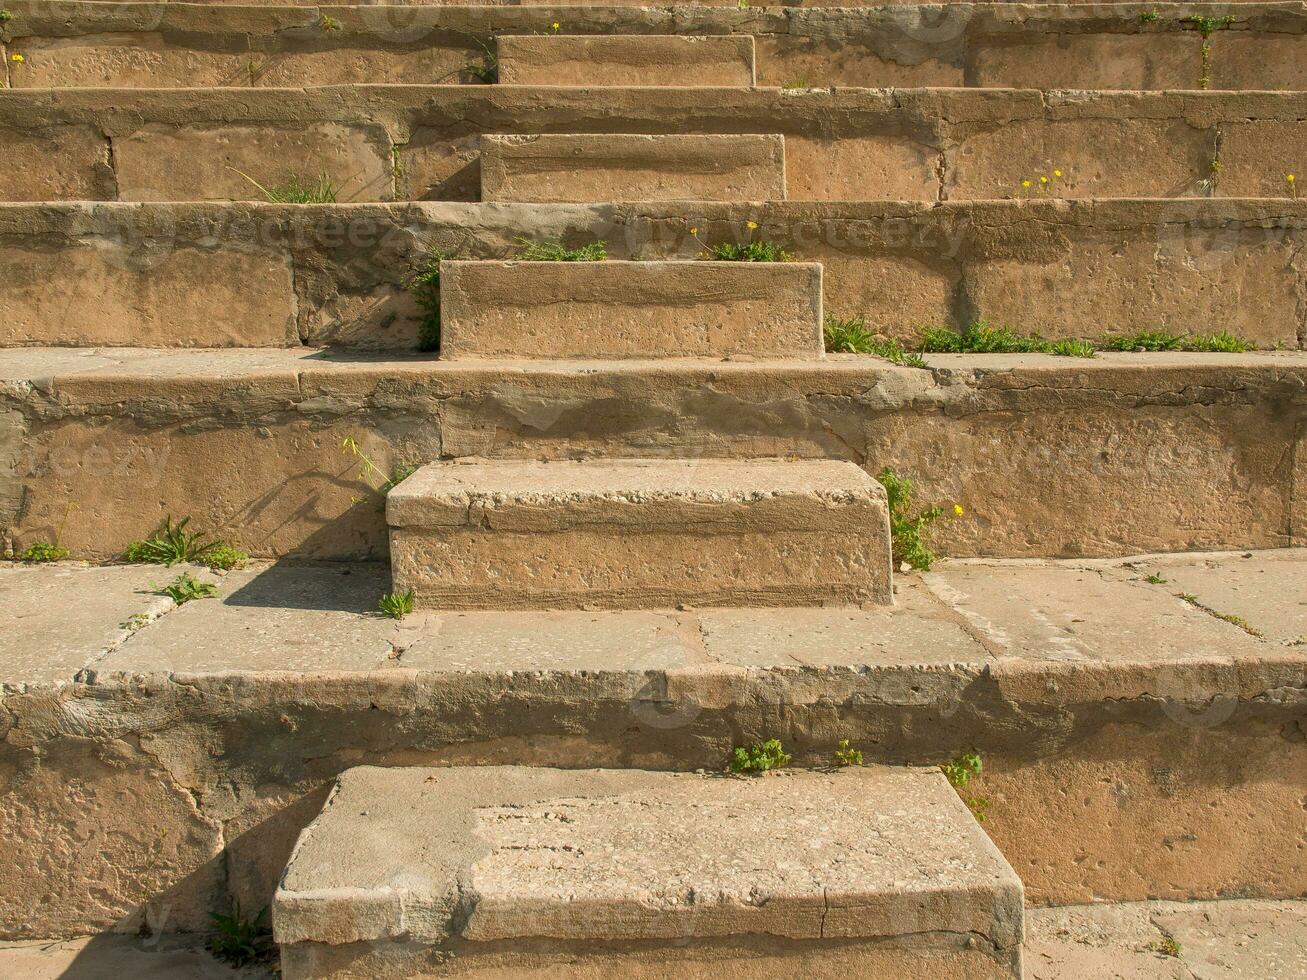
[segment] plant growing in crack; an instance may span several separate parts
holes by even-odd
[[[343,453],[357,460],[362,473],[382,502],[389,491],[417,470],[417,466],[406,464],[397,464],[388,475],[359,444],[354,436],[347,436],[342,440],[341,447]],[[365,502],[366,498],[356,496],[350,499],[356,504]],[[375,484],[370,483],[375,480]]]
[[[402,592],[383,593],[378,603],[378,609],[385,615],[398,620],[402,620],[404,616],[412,613],[415,607],[415,598],[413,590]]]
[[[924,369],[928,366],[920,354],[906,350],[899,340],[877,334],[870,330],[863,318],[857,317],[843,319],[827,314],[824,324],[825,348],[827,352],[875,355],[898,365]]]
[[[1187,593],[1177,593],[1176,597],[1198,609],[1217,619],[1235,626],[1251,636],[1258,638],[1264,637],[1264,632],[1250,624],[1245,618],[1234,614],[1223,613],[1203,603],[1196,595]]]
[[[728,769],[736,774],[760,775],[771,770],[783,767],[791,761],[791,756],[786,753],[780,740],[772,738],[749,746],[742,746],[734,748],[728,760]]]
[[[852,747],[849,739],[840,739],[833,754],[834,765],[841,767],[858,766],[863,765],[863,755],[861,751]]]
[[[1203,90],[1210,89],[1213,64],[1213,51],[1211,39],[1216,32],[1229,28],[1235,21],[1235,16],[1216,17],[1195,15],[1190,15],[1181,19],[1181,24],[1198,32],[1202,38],[1200,50],[1200,71],[1198,79],[1198,87]]]
[[[887,467],[876,478],[886,490],[892,543],[892,558],[896,568],[904,564],[920,571],[928,571],[939,557],[926,542],[931,526],[944,516],[944,509],[936,504],[913,514],[913,482]],[[964,508],[955,502],[952,515],[959,518],[965,514]]]
[[[779,245],[754,236],[759,227],[757,222],[750,220],[745,223],[749,233],[747,241],[709,244],[699,237],[697,228],[693,227],[689,229],[691,235],[704,250],[703,258],[716,261],[789,262],[794,260],[794,256]]]
[[[948,781],[960,794],[979,823],[985,821],[990,801],[983,797],[967,797],[964,791],[968,789],[973,778],[980,775],[983,770],[983,763],[979,754],[973,750],[959,755],[940,767]]]
[[[193,600],[214,597],[217,592],[216,584],[198,580],[188,572],[184,572],[159,591],[171,598],[177,606],[181,606]]]
[[[210,919],[214,928],[207,945],[210,952],[217,958],[237,968],[270,959],[274,954],[275,948],[266,908],[253,917],[243,914],[238,900],[233,900],[231,913],[210,912]]]

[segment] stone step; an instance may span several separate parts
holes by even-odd
[[[411,593],[426,608],[652,608],[682,604],[760,606],[891,602],[890,542],[884,489],[855,464],[839,461],[730,460],[705,458],[455,462],[428,464],[390,491],[385,501],[395,590]]]
[[[842,738],[874,764],[934,765],[974,748],[984,761],[965,798],[989,802],[985,829],[1021,875],[1032,904],[1307,893],[1299,820],[1307,742],[1294,736],[1307,700],[1307,551],[1146,556],[1114,561],[944,561],[925,576],[897,576],[895,605],[852,608],[416,613],[399,622],[375,614],[379,595],[392,588],[388,569],[380,564],[262,562],[222,575],[191,567],[0,564],[0,712],[8,731],[0,847],[24,873],[0,877],[0,934],[4,939],[136,930],[146,916],[156,928],[211,930],[210,912],[238,898],[244,910],[268,907],[300,830],[313,820],[335,776],[365,759],[392,765],[517,765],[722,771],[733,748],[776,737],[799,767],[825,766]],[[217,585],[217,596],[176,606],[158,590],[184,570]],[[50,849],[71,827],[95,847]]]
[[[1303,420],[1307,354],[1101,354],[1092,359],[993,355],[928,355],[928,372],[853,354],[790,362],[452,362],[275,349],[211,351],[12,349],[0,353],[0,536],[25,546],[57,537],[79,557],[111,559],[173,515],[257,555],[350,558],[386,555],[380,484],[341,443],[352,437],[382,471],[444,457],[552,458],[585,456],[834,458],[858,460],[872,474],[887,466],[917,481],[920,504],[963,505],[966,515],[936,524],[938,548],[954,555],[1116,555],[1150,551],[1282,546],[1302,539],[1307,502]],[[68,509],[69,500],[100,500],[101,506]]]
[[[667,7],[571,7],[494,5],[234,6],[5,0],[13,17],[4,24],[5,66],[12,87],[298,87],[317,84],[479,82],[494,65],[494,38],[523,37],[506,46],[533,45],[574,36],[601,45],[611,36],[685,34],[752,37],[757,50],[757,83],[768,86],[901,88],[920,85],[1089,89],[1194,89],[1203,73],[1202,38],[1186,16],[1235,16],[1234,24],[1211,34],[1210,87],[1217,89],[1307,89],[1307,13],[1296,3],[1237,3],[1228,5],[956,3],[923,8],[911,4],[843,9],[804,9],[793,6],[724,8],[695,6],[682,18]],[[699,65],[670,79],[681,85],[713,85],[713,77]]]
[[[770,241],[802,263],[821,263],[825,311],[836,317],[864,317],[868,328],[916,345],[929,326],[961,327],[982,317],[1022,334],[1095,340],[1140,331],[1207,334],[1226,330],[1257,348],[1298,348],[1305,330],[1298,306],[1307,200],[1280,201],[1183,199],[1075,202],[1048,200],[923,204],[872,202],[655,203],[602,205],[452,204],[297,206],[210,204],[145,205],[65,203],[0,207],[0,345],[105,346],[292,345],[394,350],[418,347],[424,318],[413,289],[413,276],[438,254],[449,260],[503,259],[519,252],[521,238],[539,242],[563,237],[570,247],[606,240],[612,259],[698,259],[707,244]],[[44,287],[49,281],[73,284],[57,294]]]
[[[286,980],[356,976],[435,976],[479,972],[526,977],[616,974],[634,977],[699,976],[724,970],[756,978],[807,975],[1022,977],[1023,885],[938,770],[871,767],[832,773],[793,773],[753,779],[624,770],[564,770],[506,766],[467,768],[353,769],[341,775],[322,813],[301,836],[274,902],[273,920]]]
[[[502,35],[496,40],[499,82],[512,85],[585,87],[624,86],[695,87],[713,86],[752,87],[756,80],[753,37],[749,35],[693,36],[663,35],[622,35],[582,36],[560,35]]]
[[[820,358],[823,354],[822,272],[820,264],[789,262],[643,261],[602,261],[591,262],[449,261],[441,262],[441,359],[648,359],[673,357]]]
[[[685,200],[734,201],[784,200],[786,196],[784,136],[777,135],[548,134],[527,136],[486,136],[482,138],[480,162],[481,200],[534,203]]]
[[[951,89],[830,89],[803,91],[731,89],[558,89],[545,98],[533,87],[367,85],[303,90],[10,90],[0,100],[0,130],[8,164],[0,170],[0,200],[263,200],[248,177],[275,192],[295,177],[312,181],[325,172],[342,202],[402,199],[475,201],[506,148],[500,134],[546,133],[528,147],[534,153],[576,140],[629,140],[641,136],[711,137],[711,147],[739,146],[728,134],[785,139],[786,193],[748,193],[747,199],[954,201],[1040,195],[1037,176],[1062,170],[1048,195],[1055,198],[1205,196],[1217,142],[1222,169],[1211,194],[1228,197],[1285,197],[1292,193],[1284,176],[1299,169],[1307,149],[1307,95],[1300,92],[1043,93],[1029,90]],[[637,162],[612,159],[612,180],[644,178],[643,199],[648,200],[668,176],[623,170]],[[497,197],[492,180],[485,197]]]

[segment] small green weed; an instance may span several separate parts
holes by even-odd
[[[1146,576],[1145,580],[1147,583],[1156,585],[1169,583],[1167,579],[1159,574],[1155,573]]]
[[[439,349],[441,337],[440,278],[440,264],[448,256],[441,250],[432,250],[426,256],[424,266],[408,280],[406,285],[421,313],[418,328],[418,351],[431,352]]]
[[[926,369],[927,365],[919,354],[906,350],[899,341],[874,334],[860,317],[841,319],[827,314],[824,325],[825,347],[828,352],[839,353],[872,354],[900,365]]]
[[[378,607],[381,612],[390,617],[398,620],[413,612],[415,607],[414,593],[411,589],[401,593],[389,593],[383,594],[378,603]]]
[[[1019,335],[1008,326],[994,326],[983,319],[964,326],[959,332],[944,326],[928,328],[923,332],[922,349],[928,353],[1040,353],[1079,357],[1093,357],[1095,352],[1092,343],[1080,340],[1048,341],[1034,335]]]
[[[1176,597],[1189,604],[1207,613],[1217,619],[1235,626],[1250,635],[1259,638],[1264,637],[1264,632],[1253,626],[1245,619],[1238,615],[1220,612],[1202,603],[1196,595],[1187,593],[1177,593]]]
[[[949,783],[962,795],[964,800],[978,822],[985,822],[990,801],[982,797],[968,797],[961,792],[968,788],[973,778],[981,774],[983,770],[983,763],[978,753],[973,751],[961,754],[940,767]]]
[[[1218,17],[1191,15],[1181,19],[1181,25],[1192,28],[1202,35],[1203,40],[1200,49],[1200,69],[1197,88],[1205,90],[1210,88],[1213,65],[1213,50],[1211,38],[1214,33],[1229,27],[1235,22],[1235,17],[1231,16]]]
[[[203,582],[194,578],[190,573],[186,572],[181,574],[166,586],[161,589],[162,593],[169,596],[179,607],[193,600],[214,597],[217,592],[217,586],[213,583]]]
[[[1103,350],[1123,352],[1161,352],[1170,351],[1242,353],[1255,349],[1253,345],[1229,333],[1179,335],[1166,332],[1145,330],[1130,334],[1107,337],[1101,344]]]
[[[0,8],[0,23],[4,23],[7,22],[13,18],[12,12],[7,9]]]
[[[69,557],[70,550],[56,543],[44,542],[35,542],[14,556],[15,560],[27,563],[42,563],[58,561]]]
[[[238,901],[233,901],[232,911],[227,914],[214,912],[209,915],[215,928],[208,942],[208,949],[217,958],[236,968],[242,967],[271,958],[276,953],[266,908],[252,918],[243,915]]]
[[[261,193],[269,203],[280,204],[314,204],[337,203],[340,188],[333,181],[330,175],[324,171],[320,171],[316,178],[306,178],[300,175],[293,175],[287,179],[286,183],[270,188],[265,186],[247,174],[235,168],[229,168],[247,181]]]
[[[134,613],[127,618],[124,622],[120,624],[120,628],[125,629],[133,633],[138,631],[150,623],[151,619],[150,615],[146,613]]]
[[[174,524],[169,514],[163,527],[148,539],[130,543],[124,555],[126,562],[171,565],[181,562],[203,563],[210,552],[221,545],[219,541],[206,542],[204,533],[188,532],[189,516]]]
[[[943,507],[931,506],[913,515],[913,484],[910,479],[899,476],[891,468],[884,468],[876,478],[886,490],[892,540],[892,555],[895,566],[905,563],[917,570],[928,571],[939,556],[925,543],[930,527],[944,515]],[[961,517],[964,512],[960,505],[954,504],[954,516]]]
[[[354,436],[347,436],[342,441],[341,446],[342,452],[357,459],[366,477],[380,481],[374,488],[383,499],[393,488],[416,471],[418,466],[403,464],[396,465],[388,476],[360,446]],[[354,498],[355,503],[363,502],[361,498]]]
[[[1164,956],[1173,957],[1179,957],[1182,952],[1182,946],[1172,935],[1167,935],[1151,944],[1150,948],[1154,951]]]
[[[745,223],[750,233],[750,241],[743,243],[731,243],[709,244],[698,237],[698,228],[691,228],[690,233],[705,251],[704,259],[719,261],[766,262],[788,262],[794,260],[794,256],[777,244],[760,240],[754,240],[751,234],[759,228],[757,223],[751,220]]]
[[[861,766],[863,762],[863,755],[860,750],[852,748],[848,739],[840,739],[834,752],[834,764],[838,766]]]
[[[248,553],[224,544],[217,544],[206,553],[203,558],[203,564],[212,569],[225,571],[240,567],[251,558]]]
[[[534,242],[522,237],[515,239],[519,247],[517,258],[524,261],[549,262],[589,262],[602,261],[608,258],[605,241],[599,241],[576,248],[568,248],[558,241]]]
[[[460,70],[468,74],[482,84],[496,84],[499,79],[499,63],[497,55],[497,49],[492,47],[487,41],[477,36],[461,31],[481,52],[481,61],[464,63]]]
[[[1153,10],[1140,13],[1139,18],[1141,23],[1148,24],[1157,22],[1160,18],[1160,14],[1158,10]]]
[[[320,29],[327,32],[334,32],[342,30],[343,26],[340,20],[324,14],[320,16],[319,23]]]
[[[791,760],[791,756],[785,752],[781,742],[775,738],[751,746],[735,748],[727,763],[731,772],[746,774],[760,774],[787,765]]]

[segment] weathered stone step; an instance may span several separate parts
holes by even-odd
[[[380,564],[259,562],[221,576],[185,569],[218,586],[218,596],[178,607],[157,593],[182,567],[0,564],[0,715],[7,725],[0,848],[23,873],[0,876],[0,936],[7,939],[136,929],[147,915],[153,929],[208,931],[214,907],[267,908],[300,830],[314,818],[333,778],[366,757],[396,765],[497,764],[722,771],[733,748],[776,737],[799,767],[826,765],[841,738],[872,763],[932,765],[974,748],[984,761],[965,798],[989,801],[985,829],[1022,877],[1033,904],[1246,893],[1293,897],[1307,892],[1300,820],[1307,741],[1293,737],[1307,702],[1307,551],[1138,556],[1116,561],[946,561],[926,576],[897,576],[895,605],[860,608],[414,613],[399,622],[376,615],[377,598],[392,585]],[[52,849],[72,825],[96,846]]]
[[[620,35],[582,36],[558,35],[503,35],[496,40],[499,82],[514,85],[590,87],[620,86],[702,87],[707,86],[752,87],[756,82],[754,40],[751,35],[702,36],[654,35]]]
[[[820,264],[781,262],[653,261],[604,261],[591,262],[449,261],[441,262],[441,357],[445,359],[495,358],[606,359],[689,357],[803,358],[823,356],[822,274]]]
[[[385,555],[386,532],[377,485],[340,446],[351,436],[383,471],[443,457],[712,456],[854,459],[874,474],[887,465],[916,480],[921,503],[962,504],[967,516],[938,524],[938,542],[949,554],[1027,556],[1278,546],[1303,541],[1307,502],[1303,418],[1307,408],[1307,353],[1102,355],[1090,360],[1041,356],[929,355],[934,371],[896,367],[875,358],[843,355],[799,362],[451,362],[300,350],[182,351],[19,349],[0,352],[0,528],[22,547],[58,536],[77,556],[108,559],[156,529],[166,515],[193,515],[195,525],[256,554],[342,558]],[[68,509],[68,499],[100,501],[99,507]]]
[[[678,7],[557,7],[380,5],[355,7],[227,6],[173,3],[96,3],[5,0],[14,16],[3,25],[6,72],[13,87],[89,87],[296,86],[341,83],[429,83],[435,80],[478,82],[494,64],[495,37],[573,37],[601,39],[613,35],[746,35],[755,40],[759,85],[803,87],[1007,86],[1076,89],[1193,89],[1203,74],[1202,37],[1187,17],[1236,18],[1211,36],[1210,86],[1219,89],[1307,89],[1307,14],[1300,3],[1170,4],[949,4],[924,8],[910,5],[845,9]],[[683,84],[710,84],[707,76],[689,70]]]
[[[438,976],[473,971],[525,977],[607,974],[647,978],[729,971],[760,979],[807,975],[1021,977],[1023,885],[938,770],[870,767],[833,773],[792,773],[754,779],[624,770],[562,770],[507,766],[429,769],[356,768],[342,774],[322,813],[301,836],[273,905],[273,920],[286,980],[363,976]]]
[[[688,200],[729,201],[784,200],[787,194],[783,135],[722,135],[548,134],[515,136],[486,135],[482,138],[480,160],[481,200],[537,203]]]
[[[325,172],[342,202],[399,199],[477,200],[484,185],[491,200],[499,159],[511,159],[500,134],[548,133],[533,144],[513,144],[515,156],[535,155],[584,138],[592,152],[644,135],[670,148],[693,136],[718,149],[746,145],[725,134],[785,139],[786,193],[748,193],[747,199],[953,201],[1041,195],[1038,176],[1062,172],[1046,195],[1054,198],[1215,196],[1286,197],[1293,193],[1284,175],[1298,171],[1307,151],[1307,98],[1304,93],[1042,93],[1028,90],[934,89],[780,91],[737,89],[559,89],[547,93],[515,86],[363,86],[301,90],[68,90],[55,93],[18,90],[0,92],[0,128],[8,164],[0,170],[0,200],[122,200],[263,199],[248,177],[275,191],[294,177],[310,181]],[[647,176],[622,157],[602,155],[614,182]],[[641,201],[657,197],[666,171],[642,184]],[[597,196],[604,186],[584,163],[583,187]],[[529,178],[512,187],[525,200],[536,187]],[[1211,186],[1213,150],[1219,145],[1220,178]],[[697,196],[711,200],[710,185],[695,184]]]
[[[890,544],[884,489],[864,471],[849,462],[670,458],[432,463],[391,489],[385,501],[395,589],[412,593],[427,608],[651,608],[681,604],[764,606],[891,602]]]
[[[1052,339],[1104,337],[1160,329],[1179,334],[1228,331],[1259,348],[1297,347],[1307,332],[1298,299],[1305,288],[1300,256],[1307,230],[1307,201],[1181,200],[948,202],[934,205],[880,202],[663,203],[604,205],[419,204],[322,206],[61,204],[0,206],[0,343],[8,345],[285,345],[290,331],[303,345],[412,350],[424,318],[414,296],[413,276],[434,258],[502,259],[519,253],[521,238],[539,242],[564,236],[569,247],[606,240],[612,259],[694,259],[705,255],[704,245],[768,240],[803,262],[821,263],[825,311],[837,317],[864,316],[869,328],[916,344],[927,326],[961,327],[979,318]],[[74,283],[67,292],[46,289],[48,282]]]

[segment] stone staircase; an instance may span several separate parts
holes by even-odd
[[[99,859],[122,883],[91,900],[96,868],[43,855],[36,881],[0,879],[6,935],[66,935],[111,928],[203,929],[211,905],[271,906],[285,976],[815,975],[1021,977],[1022,901],[1307,891],[1303,858],[1268,872],[1263,851],[1301,852],[1301,819],[1271,820],[1216,870],[1192,833],[1152,838],[1162,813],[1208,814],[1224,800],[1263,810],[1301,797],[1307,649],[1180,592],[1172,635],[1147,633],[1128,573],[1076,570],[1075,592],[1130,625],[1039,612],[1063,573],[1044,564],[984,603],[984,565],[924,590],[892,558],[890,502],[874,475],[887,468],[912,476],[926,501],[958,505],[937,540],[951,556],[1041,560],[1301,546],[1307,521],[1307,210],[1294,185],[1307,153],[1307,7],[1299,3],[872,6],[299,6],[8,0],[0,27],[7,87],[0,95],[0,531],[11,550],[56,540],[80,559],[112,560],[172,515],[259,557],[322,567],[415,602],[416,612],[365,669],[351,665],[366,622],[311,641],[331,670],[295,656],[297,621],[242,620],[223,661],[174,663],[128,631],[118,661],[3,680],[0,840],[61,839],[73,807],[129,828],[122,800],[150,799],[161,836]],[[923,328],[990,320],[1049,340],[1106,341],[1142,332],[1237,335],[1239,352],[926,353],[924,367],[824,349],[828,315],[912,345]],[[1003,857],[935,764],[990,745],[1011,774]],[[809,771],[860,733],[867,766],[744,778],[701,772],[712,752],[783,736]],[[223,602],[341,612],[315,585],[260,592],[256,578]],[[787,261],[722,261],[724,255],[765,244]],[[65,785],[76,793],[33,816],[26,803]],[[649,667],[616,663],[655,637]],[[1020,839],[1092,839],[1080,852]],[[1140,852],[1134,871],[1110,860],[1124,846]],[[157,864],[159,840],[191,844]]]

